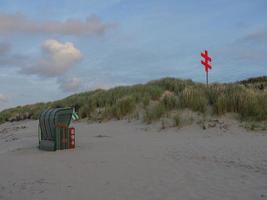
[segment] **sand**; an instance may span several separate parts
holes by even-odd
[[[37,121],[24,121],[20,122],[0,124],[0,199],[28,200],[33,199],[43,200],[48,199],[125,200],[200,200],[214,200],[219,199],[248,200],[267,199],[267,132],[249,132],[234,123],[227,124],[227,130],[218,126],[203,130],[196,124],[179,129],[173,128],[162,130],[156,125],[145,125],[138,121],[131,122],[123,121],[114,121],[98,124],[76,123],[72,125],[76,128],[76,149],[51,152],[40,151],[37,147]]]

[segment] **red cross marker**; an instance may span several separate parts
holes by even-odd
[[[201,60],[201,65],[202,63],[205,67],[206,76],[207,84],[208,86],[208,74],[209,70],[213,69],[212,68],[211,64],[208,62],[211,62],[211,57],[209,57],[208,52],[206,49],[203,54],[201,51],[201,57],[205,58],[204,59],[204,60],[205,61]]]

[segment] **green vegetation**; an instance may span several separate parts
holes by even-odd
[[[155,103],[157,104],[151,106],[145,110],[144,119],[145,122],[148,123],[152,123],[152,122],[157,120],[161,118],[166,112],[166,108],[162,102],[158,103]]]
[[[202,85],[196,85],[198,86],[189,87],[185,88],[181,93],[180,97],[181,103],[181,107],[183,107],[191,109],[194,111],[205,112],[208,104],[208,97],[206,94],[207,89]]]
[[[267,76],[261,76],[263,77],[250,78],[246,80],[240,81],[239,83],[244,85],[248,88],[256,89],[260,90],[264,90],[265,89],[266,91],[267,85]]]
[[[181,125],[181,118],[178,112],[173,118],[175,126],[178,127]]]
[[[55,102],[41,103],[30,105],[20,106],[4,110],[0,114],[0,123],[7,121],[16,121],[26,119],[37,119],[41,111],[48,108],[65,107],[75,107],[78,112],[80,117],[95,121],[100,121],[114,119],[123,119],[130,116],[143,116],[143,120],[147,123],[159,120],[163,117],[170,117],[169,113],[188,109],[198,113],[216,115],[223,115],[227,113],[237,113],[243,121],[267,121],[267,77],[260,77],[235,83],[223,84],[213,83],[207,88],[205,84],[197,83],[190,80],[183,80],[171,78],[167,78],[133,86],[123,86],[114,88],[107,90],[102,89],[76,94]],[[180,125],[180,118],[178,114],[173,119],[176,126]]]

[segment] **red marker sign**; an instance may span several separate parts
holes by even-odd
[[[201,57],[205,58],[204,59],[204,60],[205,61],[201,60],[201,64],[203,64],[205,68],[206,76],[207,84],[208,86],[208,74],[209,70],[213,69],[212,68],[211,64],[209,62],[213,61],[211,59],[211,57],[209,57],[208,52],[206,49],[203,54],[201,51]]]

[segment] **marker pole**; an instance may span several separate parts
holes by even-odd
[[[208,87],[208,71],[206,71],[206,81]]]

